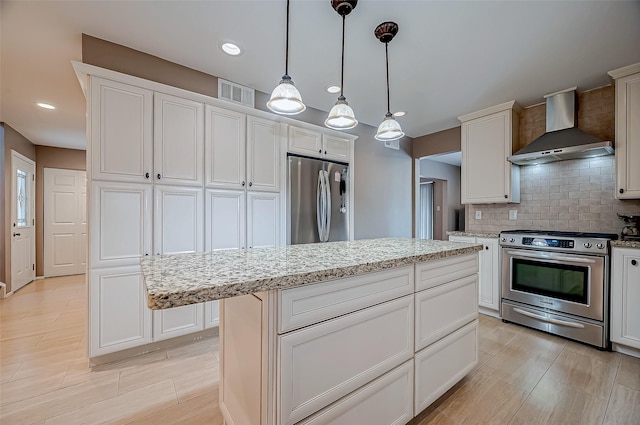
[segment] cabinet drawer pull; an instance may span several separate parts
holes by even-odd
[[[161,175],[159,172],[157,175],[157,179],[161,179]]]
[[[252,182],[249,182],[249,187],[253,186],[252,185]]]
[[[506,199],[508,199],[508,195],[505,194],[504,197]]]
[[[150,174],[148,171],[145,175],[145,178],[148,179],[150,178]]]
[[[485,246],[485,249],[488,250],[489,250],[489,246]]]
[[[242,181],[241,185],[244,187],[245,185],[245,181]]]
[[[638,263],[637,260],[633,259],[635,260],[631,260],[631,263],[633,266],[637,266]]]
[[[619,191],[620,194],[624,193],[624,189],[622,188],[620,188]]]

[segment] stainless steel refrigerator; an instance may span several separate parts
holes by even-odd
[[[349,168],[347,164],[303,157],[289,154],[288,159],[288,191],[287,208],[289,215],[289,235],[291,244],[295,244],[349,240],[348,218],[348,188]]]

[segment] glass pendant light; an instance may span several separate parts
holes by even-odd
[[[341,71],[341,76],[340,95],[337,101],[330,111],[328,118],[325,121],[325,126],[333,129],[342,130],[354,128],[358,123],[351,107],[349,106],[343,93],[344,82],[344,52],[345,26],[346,16],[357,6],[357,0],[346,1],[338,0],[332,0],[332,7],[343,17],[342,34],[342,48]]]
[[[287,115],[295,115],[304,111],[306,107],[302,100],[300,93],[295,86],[288,73],[289,39],[289,15],[290,1],[287,0],[286,27],[286,49],[285,72],[279,84],[273,91],[267,105],[270,110],[276,113]]]
[[[384,22],[374,29],[375,37],[385,44],[386,62],[386,70],[387,102],[387,112],[383,121],[378,128],[375,138],[380,141],[390,141],[397,140],[403,137],[405,134],[402,130],[400,124],[394,119],[393,115],[390,111],[389,69],[388,50],[388,44],[398,32],[398,25],[393,22]]]

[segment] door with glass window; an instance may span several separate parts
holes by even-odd
[[[11,238],[11,288],[14,292],[35,279],[35,162],[12,150],[12,181]]]

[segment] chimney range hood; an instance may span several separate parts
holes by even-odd
[[[546,163],[563,160],[587,158],[614,154],[613,144],[609,141],[603,141],[594,136],[584,132],[576,127],[577,116],[576,109],[576,92],[577,86],[569,89],[546,95],[546,133],[533,141],[513,155],[507,158],[510,162],[520,165],[529,165]]]

